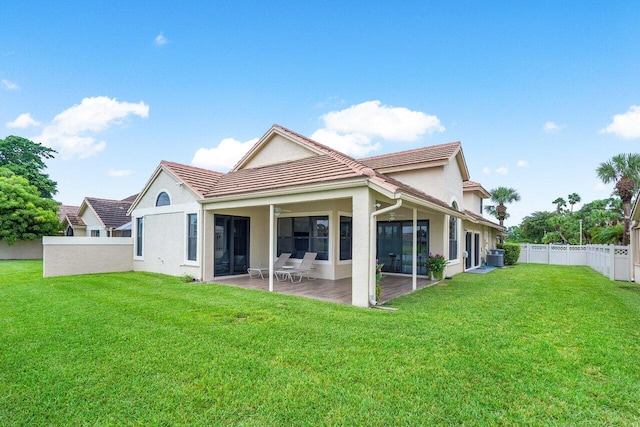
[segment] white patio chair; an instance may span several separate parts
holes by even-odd
[[[309,281],[315,279],[312,273],[314,268],[313,265],[317,256],[317,253],[310,252],[306,252],[303,258],[298,266],[291,269],[280,269],[274,273],[278,281],[282,281],[289,279],[293,283],[300,283],[303,277],[307,277]],[[294,277],[299,280],[294,280]]]
[[[259,277],[264,279],[264,273],[269,273],[269,267],[251,267],[246,270],[251,278],[255,278]],[[273,268],[274,272],[277,270],[281,269],[284,265],[289,259],[292,253],[281,253],[274,263]]]

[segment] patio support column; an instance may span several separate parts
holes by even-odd
[[[417,209],[413,207],[413,224],[412,228],[413,232],[412,241],[412,288],[415,291],[417,288]]]
[[[352,260],[352,272],[351,276],[352,284],[352,305],[362,307],[369,307],[369,276],[375,268],[375,251],[371,259],[369,250],[370,238],[370,215],[374,208],[375,200],[370,193],[369,189],[366,187],[355,190],[352,199],[352,224],[353,228],[352,237],[352,245],[353,249]]]
[[[273,293],[274,281],[273,283],[274,274],[273,270],[274,250],[274,237],[275,233],[274,231],[275,209],[273,204],[270,204],[269,207],[269,291]]]

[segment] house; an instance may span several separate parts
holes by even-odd
[[[83,201],[81,205],[74,210],[67,206],[61,213],[65,212],[62,220],[62,224],[65,236],[72,236],[81,237],[85,236],[98,237],[131,237],[131,221],[130,217],[127,213],[133,202],[137,196],[137,194],[122,200],[115,200],[86,197]]]
[[[448,260],[445,275],[454,275],[467,269],[481,266],[486,250],[495,246],[496,236],[503,227],[482,217],[482,201],[490,195],[480,184],[471,181],[460,142],[456,142],[361,159],[357,160],[281,126],[273,125],[230,172],[224,173],[162,161],[131,206],[134,247],[134,270],[157,272],[174,275],[190,275],[200,280],[211,281],[227,276],[245,274],[248,267],[269,267],[280,252],[291,252],[293,262],[302,258],[305,252],[317,252],[316,276],[331,280],[352,278],[352,305],[369,307],[375,297],[375,260],[384,263],[384,272],[412,277],[415,289],[416,277],[426,274],[426,261],[430,253],[443,253]],[[269,278],[269,289],[273,290],[273,274]]]

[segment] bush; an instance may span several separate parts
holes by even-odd
[[[501,244],[497,244],[497,249],[504,249],[504,262],[505,266],[508,265],[515,265],[519,258],[521,248],[519,244],[509,243],[505,243]]]

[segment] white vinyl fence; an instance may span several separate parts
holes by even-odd
[[[567,245],[521,244],[521,251],[518,262],[525,263],[531,263],[561,265],[573,265],[588,266],[611,280],[626,281],[631,281],[631,253],[630,246],[602,245]]]

